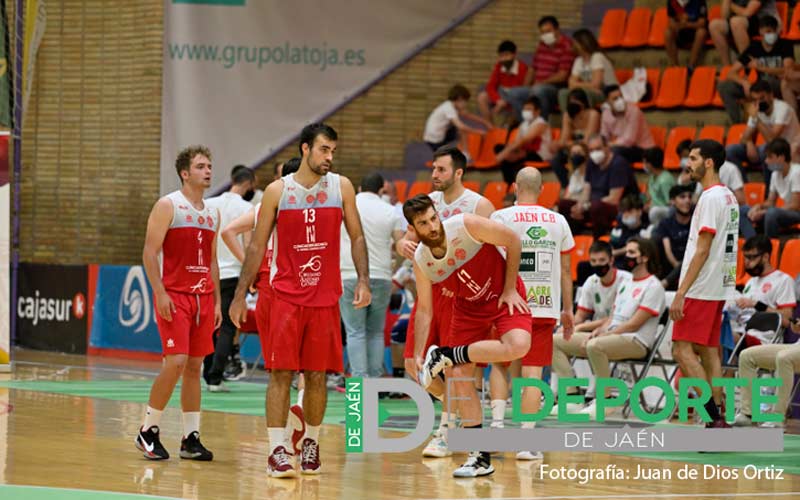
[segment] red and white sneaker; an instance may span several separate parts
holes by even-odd
[[[317,441],[309,438],[305,438],[302,443],[301,462],[300,466],[302,474],[320,474],[321,464],[319,454],[319,445]]]
[[[300,444],[306,429],[306,424],[304,420],[304,415],[302,407],[298,405],[295,405],[290,407],[288,414],[286,429],[286,436],[291,436],[291,442],[294,454],[297,455],[300,453]]]
[[[284,446],[277,446],[268,459],[268,472],[271,477],[281,478],[290,477],[296,477],[296,472],[293,464],[294,458],[293,454],[288,453]]]

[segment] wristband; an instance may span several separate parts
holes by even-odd
[[[756,311],[761,312],[767,311],[768,305],[760,301],[756,303],[754,307],[755,307]]]
[[[758,121],[756,117],[749,117],[747,123],[747,127],[750,128],[756,128],[757,126]]]

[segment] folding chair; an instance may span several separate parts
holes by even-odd
[[[775,334],[771,343],[776,343],[777,340],[783,338],[783,333],[781,324],[782,318],[780,314],[776,312],[756,312],[747,322],[745,326],[745,332],[751,330],[757,330],[765,332],[774,330]],[[738,356],[745,339],[746,333],[741,335],[727,359],[722,366],[723,370],[728,369],[733,369],[738,372]],[[736,364],[733,363],[736,359]]]

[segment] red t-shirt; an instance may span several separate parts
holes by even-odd
[[[552,47],[540,42],[534,54],[532,66],[535,72],[534,83],[542,81],[546,79],[561,70],[565,71],[568,76],[572,68],[573,62],[576,56],[573,50],[573,44],[571,39],[565,35],[561,34]]]
[[[486,87],[486,90],[492,103],[498,101],[500,97],[498,91],[499,87],[504,87],[511,88],[523,85],[529,67],[523,62],[515,58],[514,63],[510,69],[506,69],[500,62],[496,63]]]

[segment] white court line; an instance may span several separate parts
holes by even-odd
[[[722,498],[745,497],[749,498],[758,497],[764,497],[766,498],[777,497],[800,496],[800,491],[796,492],[756,493],[703,493],[681,494],[626,494],[604,495],[559,496],[519,497],[506,497],[496,498],[492,497],[492,500],[575,500],[598,499],[624,499],[647,498]],[[430,498],[421,500],[472,500],[464,498]]]

